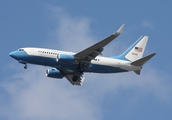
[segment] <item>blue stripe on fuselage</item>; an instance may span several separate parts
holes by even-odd
[[[59,64],[56,60],[56,58],[45,57],[39,56],[29,55],[24,51],[16,51],[17,53],[15,59],[19,61],[25,61],[27,63],[40,65],[47,66],[55,67],[57,68],[62,67],[70,69],[74,69],[78,66],[77,65],[73,65],[69,64],[65,63],[67,64]]]
[[[25,61],[27,63],[41,65],[45,66],[49,66],[54,67],[58,69],[68,70],[72,70],[75,71],[78,66],[79,65],[73,64],[69,64],[67,63],[63,64],[59,64],[56,60],[56,58],[43,57],[39,56],[28,55],[25,51],[15,51],[15,59],[19,61]],[[118,68],[107,66],[100,65],[94,64],[90,64],[90,66],[85,68],[84,67],[84,72],[88,72],[101,73],[112,73],[125,72],[127,71],[119,68]]]
[[[90,64],[89,68],[87,68],[91,70],[91,72],[98,73],[116,73],[123,72],[127,72],[127,71],[119,68],[108,66],[94,64]],[[88,72],[90,71],[85,71]]]

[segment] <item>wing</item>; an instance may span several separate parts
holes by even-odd
[[[124,27],[124,23],[115,33],[106,38],[99,42],[95,44],[90,47],[89,47],[86,49],[74,55],[77,61],[81,66],[86,67],[90,65],[91,60],[95,59],[95,57],[99,55],[103,51],[103,47],[105,46],[121,34]]]
[[[58,69],[62,72],[70,83],[74,85],[82,85],[84,81],[85,78],[83,76],[83,72],[82,68],[85,67],[89,66],[91,61],[91,60],[95,59],[95,57],[99,55],[103,51],[103,47],[105,46],[121,34],[124,27],[124,23],[115,33],[106,38],[99,42],[84,50],[74,55],[75,57],[75,63],[78,63],[79,65],[77,69],[78,70],[68,70],[56,68]]]

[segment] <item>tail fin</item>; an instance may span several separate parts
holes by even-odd
[[[132,62],[142,58],[148,39],[148,36],[141,36],[138,40],[129,47],[124,53],[119,56],[119,57],[124,59],[127,60],[131,61]]]

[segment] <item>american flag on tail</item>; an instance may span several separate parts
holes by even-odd
[[[140,52],[144,51],[143,50],[143,48],[139,47],[135,47],[135,51]]]

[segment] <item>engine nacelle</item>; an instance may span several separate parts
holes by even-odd
[[[62,73],[58,70],[54,68],[52,69],[47,69],[46,72],[46,76],[48,77],[55,78],[59,78],[59,79],[64,77],[64,74]]]
[[[62,63],[69,64],[73,64],[75,61],[75,59],[73,55],[63,54],[58,54],[57,57],[57,62]]]

